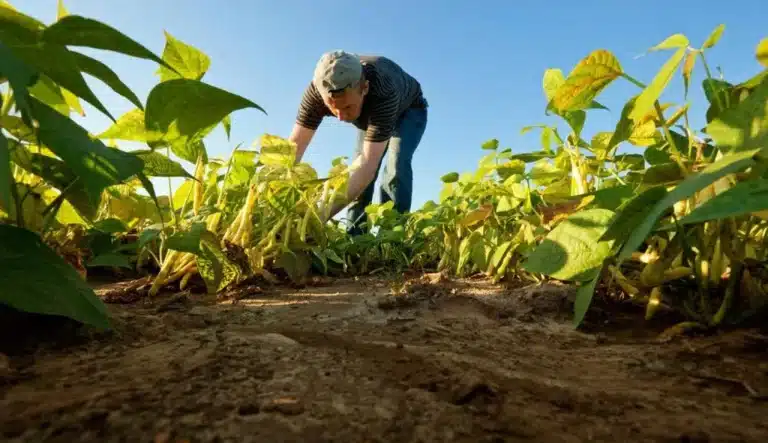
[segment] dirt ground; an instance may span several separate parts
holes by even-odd
[[[560,442],[768,442],[768,339],[763,331],[745,330],[707,336],[659,338],[660,325],[642,329],[642,312],[601,315],[599,305],[589,316],[587,330],[575,331],[570,322],[574,289],[559,285],[506,287],[481,280],[443,281],[430,275],[403,287],[383,279],[338,280],[297,289],[250,286],[225,299],[189,293],[108,305],[117,327],[117,334],[89,334],[63,344],[50,342],[29,349],[4,349],[0,356],[0,434],[5,442]],[[101,295],[114,294],[114,285],[98,289]],[[67,334],[55,333],[59,342]]]

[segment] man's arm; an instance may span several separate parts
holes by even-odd
[[[388,140],[378,142],[364,141],[362,152],[353,164],[357,166],[350,174],[348,183],[346,199],[333,202],[329,212],[324,214],[323,221],[329,220],[339,212],[351,202],[358,198],[364,190],[375,178],[378,164],[387,146]]]
[[[301,162],[303,156],[316,131],[316,130],[305,127],[295,122],[292,132],[289,137],[288,140],[296,144],[297,145],[296,158],[296,163]]]

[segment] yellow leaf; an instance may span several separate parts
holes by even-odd
[[[466,215],[460,222],[460,226],[468,227],[480,222],[484,220],[489,217],[492,211],[493,207],[492,205],[486,204],[475,210]]]
[[[756,51],[756,55],[758,62],[764,66],[768,67],[768,37],[761,39],[758,45]]]
[[[617,58],[609,51],[603,49],[594,51],[580,61],[574,68],[563,83],[557,90],[551,100],[551,106],[560,111],[572,111],[586,108],[607,85],[623,73],[621,66]]]

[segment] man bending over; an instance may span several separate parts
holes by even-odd
[[[395,209],[401,213],[409,212],[411,206],[413,178],[412,157],[421,140],[427,121],[427,104],[419,82],[391,60],[380,56],[358,56],[342,51],[332,51],[323,55],[317,63],[313,78],[303,95],[293,129],[289,140],[297,144],[297,163],[301,159],[323,118],[331,115],[355,126],[359,134],[355,154],[357,167],[350,175],[346,200],[335,204],[327,215],[330,219],[353,201],[348,211],[350,235],[360,235],[363,231],[361,227],[366,220],[365,207],[372,202],[375,182],[385,151],[388,155],[380,191],[381,203],[393,201]]]

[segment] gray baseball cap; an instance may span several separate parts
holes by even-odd
[[[332,92],[339,91],[356,84],[360,81],[362,74],[362,66],[360,58],[353,54],[340,50],[324,53],[316,65],[314,73],[313,81],[316,87],[322,95],[326,96]]]

